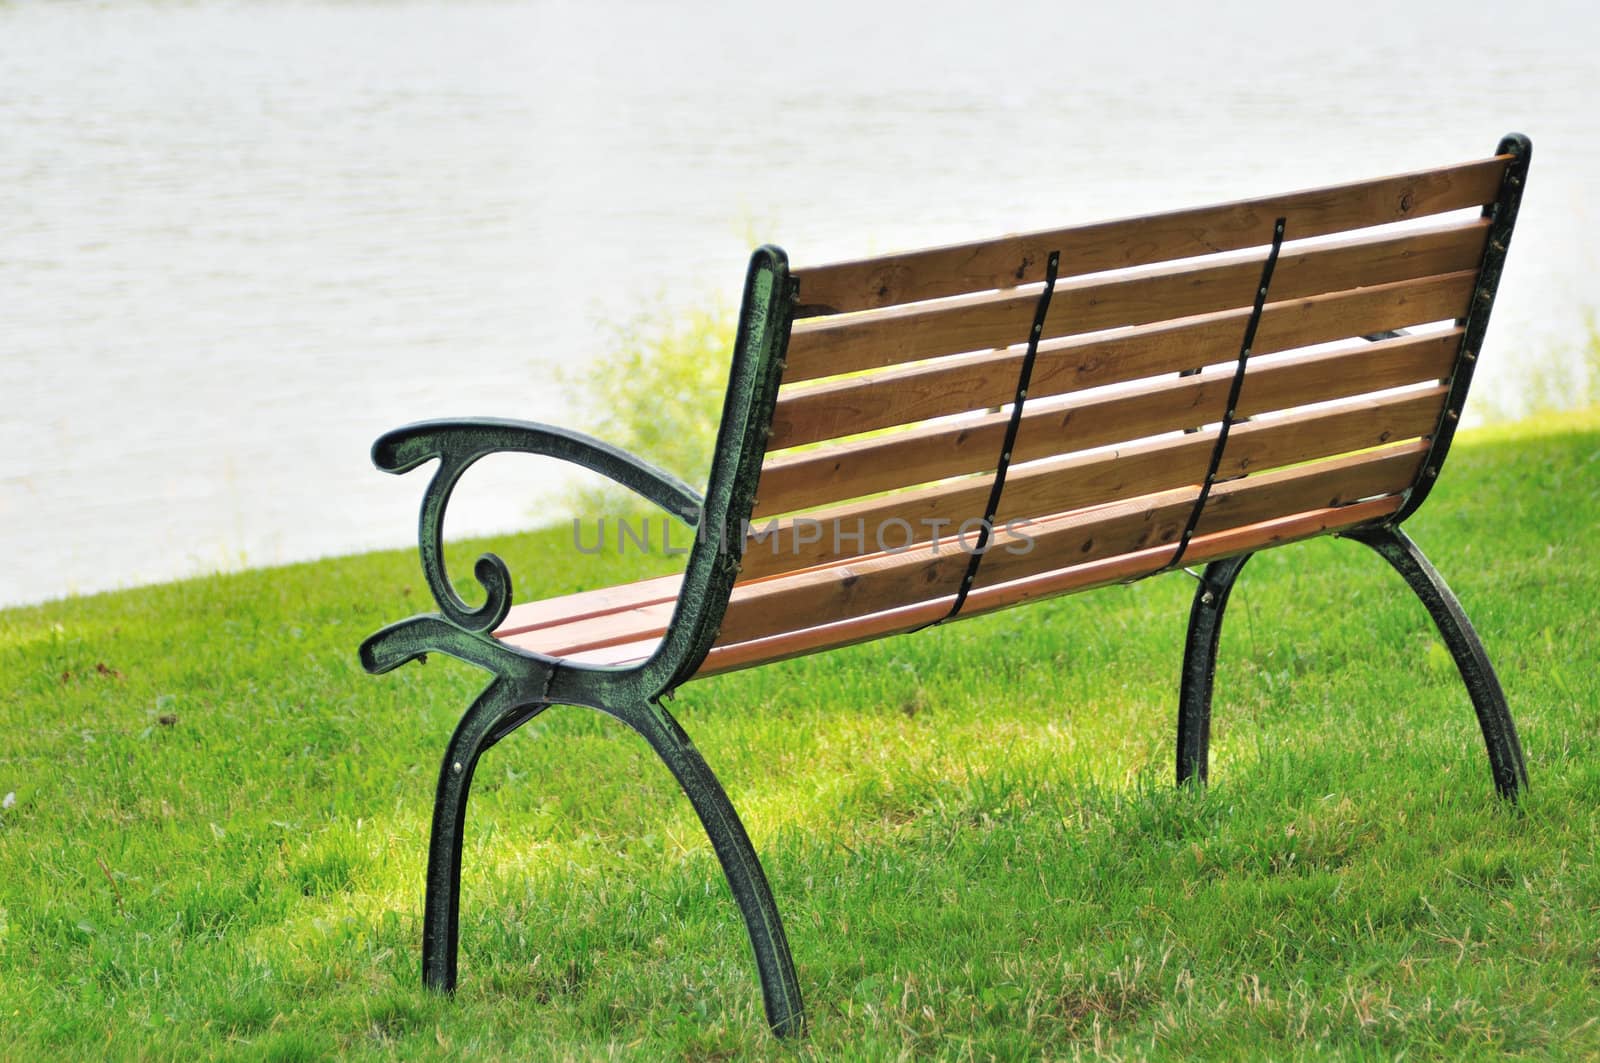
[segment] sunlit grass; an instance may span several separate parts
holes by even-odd
[[[446,1001],[418,986],[421,885],[434,778],[445,739],[484,676],[440,657],[376,679],[359,670],[354,647],[380,625],[428,607],[414,556],[395,552],[217,577],[0,613],[0,793],[17,795],[0,820],[0,1023],[9,1057],[320,1058],[816,1057],[1208,1057],[1525,1055],[1566,1058],[1600,1054],[1594,1002],[1600,989],[1600,685],[1594,663],[1600,582],[1592,557],[1600,508],[1600,415],[1592,410],[1466,434],[1412,531],[1459,592],[1499,668],[1528,753],[1533,788],[1517,811],[1496,802],[1470,707],[1444,650],[1398,578],[1357,545],[1321,540],[1253,560],[1229,608],[1208,793],[1171,788],[1177,669],[1192,583],[1181,575],[1057,600],[903,637],[687,685],[671,706],[730,790],[762,854],[785,917],[813,1025],[807,1044],[787,1049],[766,1034],[742,928],[693,812],[643,743],[597,713],[557,706],[496,747],[481,764],[467,833],[461,991]],[[573,556],[569,528],[452,548],[456,571],[487,544],[508,557],[523,599],[601,585],[660,569],[661,558]]]

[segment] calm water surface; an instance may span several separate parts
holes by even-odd
[[[376,434],[413,418],[482,413],[582,424],[551,370],[579,367],[607,342],[604,321],[734,300],[750,245],[771,240],[802,263],[1265,193],[1483,156],[1511,129],[1533,136],[1537,160],[1474,400],[1514,412],[1530,365],[1557,365],[1594,305],[1600,223],[1587,192],[1600,186],[1596,16],[1577,2],[1464,11],[1459,3],[1358,3],[1299,17],[1266,0],[1200,5],[1078,5],[1015,0],[996,15],[971,4],[493,3],[11,3],[0,9],[0,605],[195,573],[410,542],[421,479],[373,472],[366,451]],[[451,533],[500,530],[558,513],[559,474],[545,462],[497,465],[476,483]]]

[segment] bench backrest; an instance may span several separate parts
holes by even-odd
[[[891,610],[907,610],[907,627],[936,614],[972,581],[967,613],[1088,583],[1140,577],[1185,562],[1393,516],[1423,479],[1431,479],[1464,395],[1463,352],[1469,372],[1509,233],[1506,184],[1526,168],[1511,137],[1496,157],[1445,168],[1276,197],[795,271],[799,299],[737,596],[724,622],[724,644]],[[1004,466],[987,552],[975,569],[969,557]],[[1017,389],[1036,320],[1042,325],[1015,428]],[[1037,319],[1051,256],[1059,260],[1046,315]],[[767,578],[846,561],[812,580]],[[1268,257],[1276,258],[1262,309],[1254,307]],[[774,582],[774,597],[750,592],[756,581]],[[1228,399],[1242,370],[1242,386],[1230,417]],[[1240,352],[1254,316],[1248,360]],[[1271,248],[1281,218],[1281,250]]]

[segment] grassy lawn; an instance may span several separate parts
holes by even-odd
[[[394,552],[229,575],[0,613],[0,794],[16,793],[0,822],[0,1058],[509,1058],[1292,1057],[1600,1056],[1600,686],[1594,661],[1600,618],[1600,411],[1464,435],[1431,502],[1408,527],[1459,593],[1498,666],[1528,756],[1533,788],[1518,810],[1497,803],[1469,701],[1422,609],[1377,556],[1328,540],[1267,553],[1250,564],[1233,598],[1219,675],[1210,791],[1178,794],[1171,785],[1176,683],[1192,582],[1181,575],[1080,595],[862,647],[692,684],[671,704],[744,813],[785,916],[813,1026],[804,1046],[779,1045],[766,1032],[742,927],[692,811],[642,742],[593,712],[556,708],[493,750],[480,766],[467,837],[461,991],[448,1001],[419,988],[421,884],[435,770],[456,717],[486,677],[441,657],[376,679],[360,671],[354,649],[375,628],[430,606],[413,554]],[[513,565],[520,600],[643,575],[659,560],[575,557],[563,528],[491,543]]]

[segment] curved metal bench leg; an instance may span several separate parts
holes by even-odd
[[[1180,700],[1177,739],[1176,777],[1179,786],[1195,778],[1201,784],[1207,782],[1212,692],[1224,610],[1237,576],[1252,555],[1248,553],[1212,562],[1206,566],[1195,594],[1188,625],[1180,684]]]
[[[1426,608],[1453,657],[1473,703],[1488,752],[1494,783],[1501,796],[1513,800],[1528,783],[1526,768],[1515,727],[1498,680],[1482,644],[1455,595],[1414,542],[1400,528],[1379,527],[1342,533],[1342,537],[1365,544],[1381,555],[1401,575]]]
[[[663,707],[651,702],[623,716],[642,735],[668,767],[689,798],[712,843],[742,915],[755,956],[767,1019],[777,1036],[798,1036],[804,1034],[804,1015],[799,986],[780,915],[755,850],[735,810],[715,776],[683,730]]]
[[[486,749],[547,706],[543,704],[519,704],[519,683],[497,678],[464,714],[447,747],[441,769],[432,821],[425,892],[422,967],[424,985],[439,991],[452,992],[457,984],[457,965],[460,885],[463,833],[468,796],[477,760]]]

